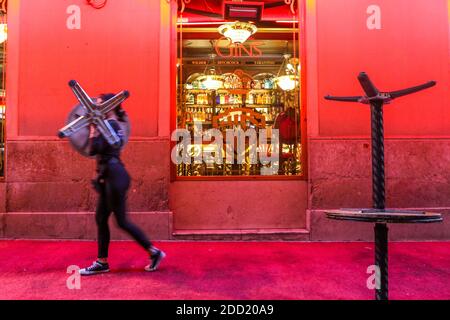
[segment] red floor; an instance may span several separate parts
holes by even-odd
[[[366,287],[367,267],[373,263],[373,245],[369,243],[345,243],[241,242],[232,243],[202,242],[165,242],[157,244],[169,254],[157,273],[146,273],[141,270],[148,263],[144,252],[133,242],[112,242],[110,253],[111,274],[81,278],[81,290],[69,290],[66,285],[68,265],[84,266],[91,263],[96,252],[96,242],[0,241],[0,299],[214,299],[373,299],[373,291]],[[390,243],[390,275],[389,282],[391,299],[450,299],[450,243]]]

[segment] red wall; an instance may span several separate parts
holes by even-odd
[[[54,136],[76,101],[66,83],[71,79],[77,79],[91,95],[107,91],[131,90],[132,96],[125,105],[131,116],[134,136],[152,137],[158,135],[159,74],[159,59],[160,1],[134,1],[120,0],[110,1],[101,11],[88,6],[84,0],[12,0],[11,8],[18,6],[20,23],[18,45],[8,48],[10,56],[16,54],[19,60],[16,71],[20,73],[18,84],[10,87],[20,94],[15,107],[17,115],[17,133],[21,136]],[[343,104],[325,101],[323,97],[326,93],[341,94],[358,94],[362,92],[356,79],[358,71],[366,71],[381,90],[393,90],[432,79],[438,81],[438,86],[427,91],[397,100],[386,108],[386,135],[391,136],[441,136],[450,134],[449,84],[448,11],[446,0],[346,0],[345,4],[338,0],[309,1],[317,3],[317,65],[318,127],[320,136],[359,136],[369,134],[369,113],[366,107],[354,104]],[[66,29],[67,7],[73,3],[81,7],[81,30]],[[367,6],[378,4],[381,9],[381,30],[367,30]],[[14,125],[14,119],[9,118],[9,125]]]
[[[8,9],[9,31],[8,48],[7,173],[5,182],[0,185],[0,212],[92,212],[96,195],[89,184],[94,163],[75,154],[66,141],[57,141],[56,134],[76,101],[67,84],[68,80],[77,79],[92,96],[105,91],[130,90],[132,97],[124,104],[131,117],[134,138],[123,154],[133,179],[130,197],[131,212],[165,212],[174,210],[175,221],[183,221],[185,227],[207,228],[221,220],[207,224],[203,212],[212,210],[203,203],[204,192],[195,199],[183,181],[169,182],[169,100],[176,97],[169,77],[170,67],[170,31],[174,32],[174,21],[166,0],[112,0],[101,10],[94,9],[81,0],[10,0]],[[325,208],[370,206],[370,184],[369,111],[367,106],[325,101],[322,96],[329,93],[337,95],[358,95],[363,92],[355,78],[360,71],[366,71],[381,90],[394,90],[432,80],[438,81],[437,87],[398,100],[385,108],[386,136],[405,136],[411,139],[388,139],[386,147],[387,187],[388,205],[394,207],[450,207],[450,203],[445,190],[450,190],[450,173],[447,159],[450,151],[449,64],[449,45],[448,0],[306,0],[307,40],[307,87],[309,180],[289,183],[262,180],[247,182],[255,195],[271,188],[280,194],[264,200],[283,202],[285,195],[296,194],[296,205],[284,204],[283,210],[266,210],[263,218],[290,223],[284,212],[298,215],[296,227],[312,229],[312,239],[346,238],[321,213],[305,213]],[[230,200],[218,207],[211,215],[232,218],[242,211],[230,209],[247,205],[248,199],[243,192],[236,194],[237,183],[232,181],[209,184],[203,181],[198,191],[223,190]],[[66,29],[67,7],[73,3],[81,7],[81,30]],[[381,9],[381,30],[367,30],[367,6],[378,4]],[[186,202],[192,211],[184,211],[197,225],[188,225],[179,215]],[[164,214],[169,229],[172,223],[169,214]],[[257,216],[262,210],[251,212]],[[173,202],[169,209],[168,198]]]
[[[324,101],[323,96],[329,93],[337,95],[359,95],[363,92],[356,78],[359,71],[366,71],[380,90],[391,91],[425,82],[429,80],[437,80],[438,86],[423,92],[396,100],[393,105],[385,107],[385,130],[387,136],[433,136],[450,135],[449,76],[449,29],[447,0],[317,0],[317,42],[318,52],[317,63],[318,73],[319,131],[321,136],[357,136],[369,134],[370,126],[368,107],[355,104]],[[366,20],[370,15],[366,11],[369,5],[378,5],[381,9],[381,30],[369,30],[366,25]]]
[[[441,212],[444,220],[442,224],[391,226],[392,239],[423,240],[449,239],[450,201],[448,194],[450,183],[449,157],[450,153],[449,54],[449,0],[306,0],[306,5],[308,103],[309,217],[312,240],[370,240],[373,235],[368,224],[349,222],[337,222],[327,219],[323,209],[372,207],[372,189],[370,135],[370,107],[361,104],[332,102],[323,98],[325,94],[344,95],[361,95],[363,91],[356,78],[359,72],[366,71],[380,90],[391,91],[433,80],[438,82],[436,87],[394,101],[385,107],[385,125],[386,205],[390,208],[413,208]],[[381,29],[369,30],[367,26],[367,8],[371,5],[378,5],[381,10]]]
[[[22,0],[19,7],[20,31],[19,40],[20,47],[18,53],[13,46],[7,54],[12,55],[19,54],[19,62],[20,78],[18,88],[20,95],[18,101],[18,135],[23,136],[54,136],[59,128],[64,124],[69,111],[77,102],[67,84],[70,79],[77,79],[89,94],[96,95],[102,92],[117,92],[127,88],[131,93],[131,97],[124,105],[131,117],[133,136],[151,137],[157,135],[158,103],[159,45],[160,16],[159,1],[140,1],[118,0],[109,1],[103,9],[97,10],[86,4],[86,0]],[[69,16],[66,12],[67,7],[74,4],[81,8],[81,30],[67,30],[66,21]]]

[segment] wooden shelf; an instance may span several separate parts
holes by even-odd
[[[278,105],[266,104],[247,104],[246,107],[253,108],[282,108],[283,106]]]
[[[184,88],[182,89],[191,93],[197,93],[195,92],[202,93],[210,93],[214,90],[206,89],[188,89]]]
[[[249,89],[249,92],[252,92],[250,93],[254,92],[258,93],[259,92],[264,93],[268,92],[277,91],[277,89]]]
[[[203,124],[210,125],[212,124],[212,121],[196,121],[201,123]],[[194,124],[196,123],[192,121],[187,121],[184,123],[189,124],[195,125]]]

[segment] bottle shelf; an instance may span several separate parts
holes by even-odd
[[[282,105],[262,104],[246,104],[245,107],[250,108],[283,108],[283,106]],[[190,108],[212,108],[213,106],[209,104],[185,104],[185,107]],[[216,104],[215,107],[217,108],[238,107],[242,107],[245,105],[241,104]]]
[[[231,89],[220,89],[216,90],[204,89],[183,89],[185,95],[186,93],[195,94],[206,94],[211,95],[215,91],[216,95],[225,93],[241,95],[248,94],[262,94],[266,93],[279,92],[279,90],[277,89],[264,89],[238,88],[235,88]]]
[[[193,104],[185,103],[185,106],[188,107],[195,107],[193,108],[200,107],[212,107],[212,105],[208,104]]]
[[[238,107],[244,105],[241,103],[225,103],[223,104],[216,104],[216,107],[220,108],[221,107],[227,107],[225,106],[232,107]]]
[[[195,125],[193,124],[197,123],[200,123],[208,125],[212,125],[212,121],[195,121],[197,122],[191,121],[187,121],[184,123],[189,124]]]
[[[212,121],[196,121],[202,123],[204,125],[212,125]],[[271,120],[271,121],[266,120],[265,123],[269,125],[273,125],[274,123],[275,122]],[[196,123],[193,121],[186,121],[185,124],[189,125],[193,125]]]
[[[274,105],[266,104],[262,105],[258,105],[252,104],[254,105],[245,105],[245,108],[256,109],[264,109],[279,108],[283,108],[283,106]],[[215,105],[214,109],[218,109],[222,108],[224,109],[233,108],[237,108],[244,107],[244,105],[240,104],[233,104],[235,105],[228,104],[225,104],[221,105]],[[202,108],[213,108],[213,106],[211,105],[185,105],[186,108],[193,108],[197,109]]]
[[[182,93],[182,97],[180,97],[182,110],[185,114],[184,122],[188,128],[196,123],[200,123],[208,129],[212,128],[212,117],[220,116],[224,113],[232,112],[242,108],[246,108],[264,116],[266,119],[265,123],[269,127],[274,126],[276,117],[279,113],[284,111],[287,97],[285,93],[276,88],[271,89],[241,88],[224,88],[216,90],[202,89],[191,89],[183,88]],[[203,120],[193,121],[193,115]]]
[[[266,104],[247,104],[246,107],[253,108],[282,108],[284,107],[280,105]]]
[[[183,90],[190,93],[212,93],[213,90],[207,89],[188,89],[184,88]]]

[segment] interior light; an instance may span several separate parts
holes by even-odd
[[[0,43],[2,43],[6,41],[7,39],[7,24],[0,24]]]
[[[245,42],[248,38],[257,32],[257,27],[251,23],[241,22],[237,21],[237,22],[229,24],[224,24],[218,28],[219,33],[230,39],[234,44],[241,44]]]

